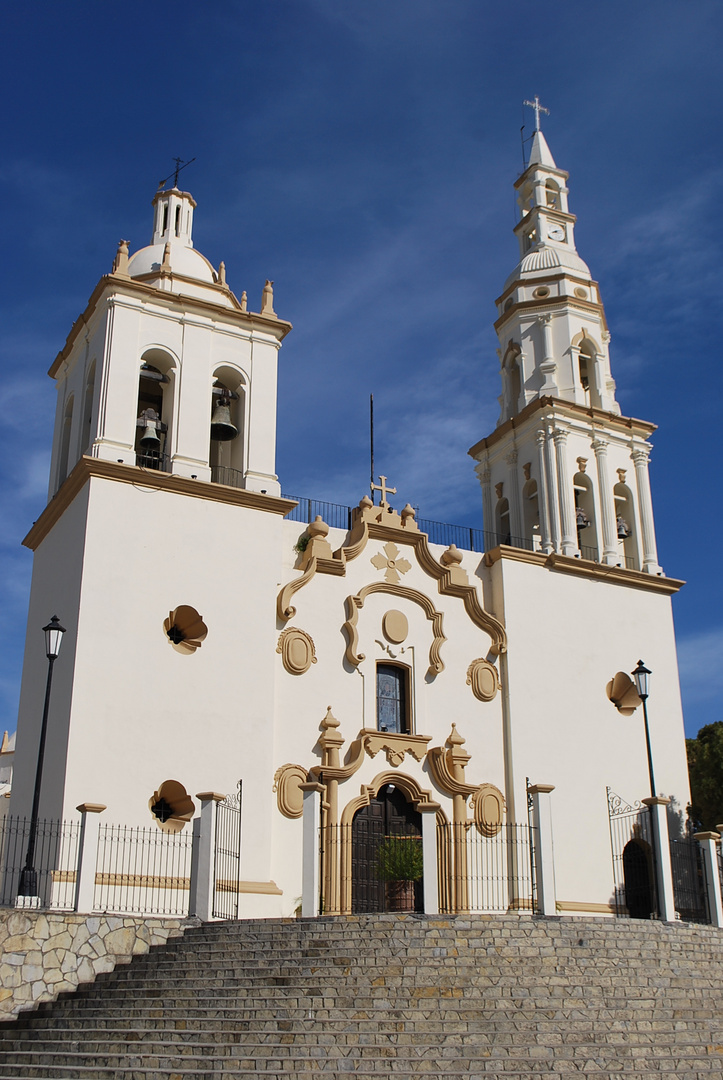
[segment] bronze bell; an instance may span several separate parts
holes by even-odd
[[[632,530],[626,520],[620,515],[618,515],[616,521],[618,539],[624,540],[632,536]]]
[[[140,447],[147,451],[159,451],[161,446],[161,441],[158,434],[156,415],[152,410],[148,410],[143,418],[144,422],[144,431],[139,443]],[[147,415],[153,412],[153,416]]]
[[[238,436],[239,432],[236,426],[231,422],[230,411],[230,399],[226,397],[222,397],[214,408],[211,421],[211,438],[216,441],[223,442],[233,440]]]

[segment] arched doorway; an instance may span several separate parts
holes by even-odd
[[[355,814],[352,823],[352,851],[351,855],[352,913],[374,913],[395,910],[423,911],[422,846],[422,815],[415,810],[401,789],[392,784],[386,784],[369,803]]]
[[[650,919],[656,909],[655,894],[652,875],[652,853],[648,845],[636,838],[628,842],[623,851],[623,869],[626,905],[631,918]]]

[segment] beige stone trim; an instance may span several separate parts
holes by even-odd
[[[542,308],[546,311],[558,309],[576,309],[588,315],[592,314],[598,316],[604,330],[608,330],[603,304],[574,296],[564,294],[557,296],[549,295],[542,297],[517,302],[506,309],[493,325],[495,330],[498,334],[502,333],[505,325],[512,317],[522,311],[534,311]],[[563,271],[556,279],[568,277]],[[524,283],[529,285],[531,283],[526,281]],[[533,279],[537,285],[537,279]]]
[[[615,907],[609,903],[580,902],[557,900],[556,905],[557,910],[561,912],[585,912],[593,914],[615,914]]]
[[[97,477],[170,493],[187,495],[209,501],[214,501],[263,511],[284,516],[297,505],[295,501],[172,474],[144,469],[138,466],[104,460],[84,455],[77,463],[64,483],[23,540],[22,544],[32,550],[36,549],[91,477]]]
[[[407,752],[420,763],[427,752],[428,743],[431,742],[432,736],[415,735],[379,732],[375,730],[362,729],[360,736],[363,742],[364,748],[370,757],[374,758],[378,752],[385,751],[388,763],[393,766],[401,765]]]
[[[107,809],[107,805],[86,802],[79,805],[75,808],[81,813],[101,813]]]
[[[110,873],[96,873],[94,882],[98,885],[146,888],[150,887],[162,889],[188,890],[190,886],[190,878],[182,877],[170,877],[136,874]]]
[[[549,569],[595,579],[609,581],[616,584],[672,595],[678,592],[686,583],[684,581],[663,576],[656,576],[623,567],[608,566],[588,560],[553,553],[549,555],[511,547],[506,545],[500,545],[484,554],[484,562],[488,567],[501,560],[514,561],[533,564]]]
[[[306,785],[308,770],[299,764],[288,763],[276,770],[272,790],[277,794],[277,805],[280,812],[289,819],[294,819],[302,817],[303,811],[303,790],[302,785]]]
[[[472,661],[468,668],[466,682],[470,686],[475,697],[482,702],[488,702],[493,700],[501,686],[500,676],[496,667],[484,658],[479,658]]]
[[[645,805],[651,807],[654,805],[659,805],[668,806],[672,802],[671,798],[667,797],[650,796],[643,799],[640,801]]]
[[[206,801],[223,802],[227,798],[225,794],[212,791],[197,793],[196,798],[202,801]]]
[[[241,881],[237,882],[220,880],[217,884],[217,890],[227,892],[235,892],[241,894],[283,895],[283,892],[273,880],[267,882],[247,881]]]
[[[548,794],[555,790],[555,785],[537,784],[528,787],[527,790],[529,794]]]
[[[317,663],[314,641],[307,632],[299,628],[287,628],[281,632],[278,642],[276,652],[281,654],[283,666],[289,673],[296,676],[305,674],[313,664]]]
[[[424,611],[427,618],[432,624],[433,640],[430,648],[428,673],[433,677],[445,669],[440,654],[441,646],[447,640],[442,628],[443,616],[434,606],[430,598],[415,589],[399,584],[393,584],[382,581],[372,583],[362,588],[358,594],[346,597],[347,618],[342,628],[347,637],[346,657],[351,666],[358,667],[365,658],[365,654],[358,653],[358,633],[357,629],[358,617],[367,596],[376,593],[382,592],[405,598],[419,605]]]
[[[560,268],[555,272],[534,279],[534,284],[551,284],[559,281],[561,277],[585,286],[590,291],[597,289],[599,294],[599,283],[595,280],[589,279],[571,270]],[[517,278],[494,301],[495,305],[501,304],[522,284],[529,285],[533,283],[532,279]]]
[[[713,840],[717,841],[721,839],[721,833],[714,831],[702,831],[694,834],[694,838],[697,840]]]
[[[182,302],[185,309],[197,311],[252,330],[257,328],[272,335],[280,341],[290,332],[293,326],[290,322],[242,310],[242,306],[230,290],[221,286],[216,286],[223,296],[232,298],[236,308],[230,308],[223,304],[217,304],[201,298],[159,289],[135,278],[123,278],[120,282],[118,275],[109,274],[102,277],[90,297],[86,308],[74,323],[63,348],[58,354],[48,372],[51,377],[55,378],[62,364],[69,356],[77,338],[93,317],[96,308],[106,292],[118,295],[134,295],[144,300],[154,299],[165,307]],[[208,289],[214,285],[207,284]],[[194,285],[200,284],[194,280]]]

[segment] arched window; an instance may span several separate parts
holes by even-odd
[[[597,350],[595,345],[589,338],[583,338],[580,347],[578,360],[579,370],[579,380],[585,395],[586,404],[596,407],[600,407],[600,400],[595,373],[597,362]]]
[[[578,544],[582,557],[599,562],[593,485],[591,479],[582,469],[575,474],[573,480]],[[580,459],[584,466],[584,459]]]
[[[92,422],[93,416],[94,393],[96,364],[94,359],[89,368],[86,380],[80,443],[82,453],[87,453],[93,442]]]
[[[211,395],[210,440],[209,460],[212,482],[225,484],[240,488],[244,487],[244,428],[245,402],[244,381],[241,373],[231,368],[221,368],[216,371]]]
[[[142,467],[164,471],[169,471],[169,433],[172,421],[174,362],[172,357],[161,348],[151,348],[143,353],[139,374],[139,384],[136,417],[136,464]]]
[[[538,550],[540,545],[540,525],[538,491],[537,481],[531,478],[527,480],[523,487],[523,512],[525,547],[529,550]]]
[[[69,467],[70,444],[74,403],[74,397],[71,395],[66,402],[60,444],[58,475],[58,487],[63,483],[67,476]]]
[[[629,569],[639,569],[639,564],[635,531],[635,516],[632,492],[622,480],[614,486],[614,493],[616,520],[616,529],[621,556],[621,562]],[[619,470],[619,475],[624,476],[624,470]]]
[[[546,206],[551,209],[560,209],[560,189],[558,184],[552,179],[548,179],[545,184]]]
[[[376,671],[377,727],[379,731],[394,733],[407,734],[411,729],[409,711],[409,670],[401,665],[379,662]]]
[[[510,512],[508,498],[500,497],[497,502],[495,510],[496,533],[497,537],[497,544],[511,544]]]

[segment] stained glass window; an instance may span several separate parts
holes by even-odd
[[[389,664],[377,664],[377,730],[398,733],[407,733],[409,729],[407,713],[407,672],[405,668]]]

